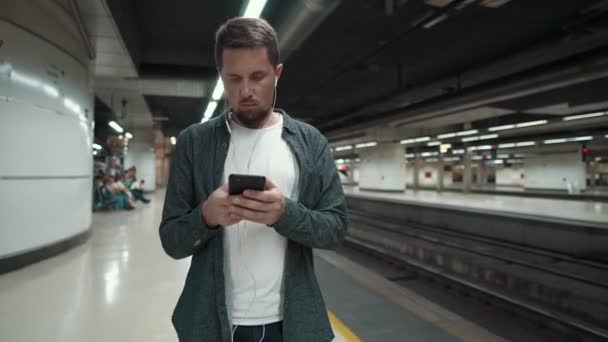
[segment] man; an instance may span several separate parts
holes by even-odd
[[[338,174],[326,139],[312,126],[294,120],[283,111],[274,109],[277,82],[284,67],[280,64],[276,34],[270,25],[262,19],[234,18],[222,25],[216,35],[215,54],[230,110],[205,123],[192,125],[180,133],[174,153],[160,230],[162,245],[167,254],[176,259],[192,256],[191,266],[172,318],[180,341],[253,341],[320,342],[333,340],[333,335],[323,300],[314,273],[312,248],[334,248],[342,242],[347,228],[347,218],[343,192]],[[229,196],[227,182],[228,176],[234,173],[261,175],[267,178],[264,191],[245,191],[242,195]]]

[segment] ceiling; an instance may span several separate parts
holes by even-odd
[[[473,90],[488,89],[504,82],[542,71],[543,66],[574,62],[599,55],[604,56],[608,45],[608,2],[595,0],[538,0],[534,1],[442,0],[420,1],[344,0],[319,24],[287,58],[284,73],[279,83],[277,106],[283,108],[297,118],[308,121],[330,135],[350,127],[372,125],[385,119],[408,118],[411,109],[421,110],[447,97],[457,97]],[[168,118],[158,122],[166,135],[174,135],[191,124],[199,122],[217,75],[213,54],[214,33],[222,22],[241,13],[246,1],[189,1],[139,0],[132,1],[106,0],[109,8],[141,79],[195,80],[206,84],[199,97],[147,95],[145,99],[153,116]],[[300,2],[324,2],[307,0],[287,1],[270,0],[262,14],[274,27],[281,27],[286,13]],[[525,108],[517,100],[503,102],[494,107],[520,112]],[[539,99],[531,109],[553,105]],[[584,101],[588,91],[580,91],[580,100]],[[492,4],[506,3],[495,9]]]

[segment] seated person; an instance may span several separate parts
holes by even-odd
[[[151,199],[148,199],[143,196],[144,190],[144,179],[140,180],[139,184],[134,181],[132,184],[131,188],[131,192],[133,196],[136,200],[139,200],[145,203],[149,203]]]
[[[122,175],[117,175],[114,177],[114,181],[111,185],[111,189],[114,195],[126,198],[127,201],[130,207],[135,207],[134,203],[134,199],[131,193],[125,186],[123,182],[124,178]]]
[[[128,198],[125,194],[116,194],[112,191],[112,187],[113,183],[111,178],[109,177],[104,180],[104,185],[99,188],[101,198],[103,202],[112,203],[111,206],[114,209],[122,209],[131,210],[135,208],[129,203]]]

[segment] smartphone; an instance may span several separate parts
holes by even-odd
[[[229,195],[238,195],[242,194],[246,190],[256,190],[263,191],[267,179],[263,176],[251,175],[231,174],[229,177]]]

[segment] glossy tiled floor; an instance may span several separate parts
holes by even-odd
[[[167,256],[162,249],[158,235],[164,192],[159,191],[150,196],[153,200],[150,204],[138,206],[137,210],[94,213],[91,239],[83,245],[57,256],[16,271],[0,276],[0,342],[44,342],[149,341],[178,341],[170,321],[171,314],[183,285],[189,264],[189,258],[177,261]],[[340,335],[340,331],[336,329],[337,341],[352,341]]]

